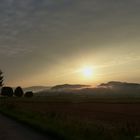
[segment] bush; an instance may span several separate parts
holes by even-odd
[[[1,90],[1,95],[4,96],[12,97],[14,93],[13,94],[13,89],[10,87],[3,87]]]
[[[21,87],[17,87],[15,90],[14,95],[17,97],[22,97],[24,93]]]
[[[33,92],[31,91],[29,91],[25,93],[24,97],[28,97],[29,98],[33,96]]]

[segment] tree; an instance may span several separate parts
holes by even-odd
[[[10,87],[2,87],[1,94],[1,95],[5,96],[12,97],[14,93],[13,94],[13,89]]]
[[[17,97],[22,97],[24,93],[21,87],[17,87],[14,92],[14,95]]]
[[[2,75],[3,73],[0,69],[0,87],[4,86],[3,85],[3,76]]]
[[[24,97],[28,97],[29,98],[33,96],[33,92],[31,91],[29,91],[25,93]]]

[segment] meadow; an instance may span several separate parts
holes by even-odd
[[[17,119],[18,120],[36,128],[41,131],[47,133],[54,135],[58,138],[68,140],[127,140],[133,140],[140,139],[140,99],[136,98],[132,99],[128,98],[97,98],[76,96],[67,96],[52,96],[44,97],[22,98],[0,98],[0,111],[5,114]]]

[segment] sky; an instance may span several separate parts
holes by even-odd
[[[88,84],[95,85],[107,81],[123,81],[140,83],[140,7],[140,0],[23,0],[1,0],[0,3],[0,68],[4,73],[4,81],[5,85],[15,86],[52,85],[68,83],[73,84],[77,83],[80,84]],[[78,70],[84,67],[92,67],[94,72],[91,77],[84,77],[80,71]]]

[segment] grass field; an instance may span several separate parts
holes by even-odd
[[[17,119],[36,127],[44,132],[48,132],[62,136],[65,140],[133,140],[140,139],[140,99],[119,99],[113,98],[115,99],[94,98],[72,97],[54,96],[56,97],[50,96],[52,97],[35,97],[30,99],[22,98],[2,98],[0,104],[0,108],[1,112],[5,113]]]

